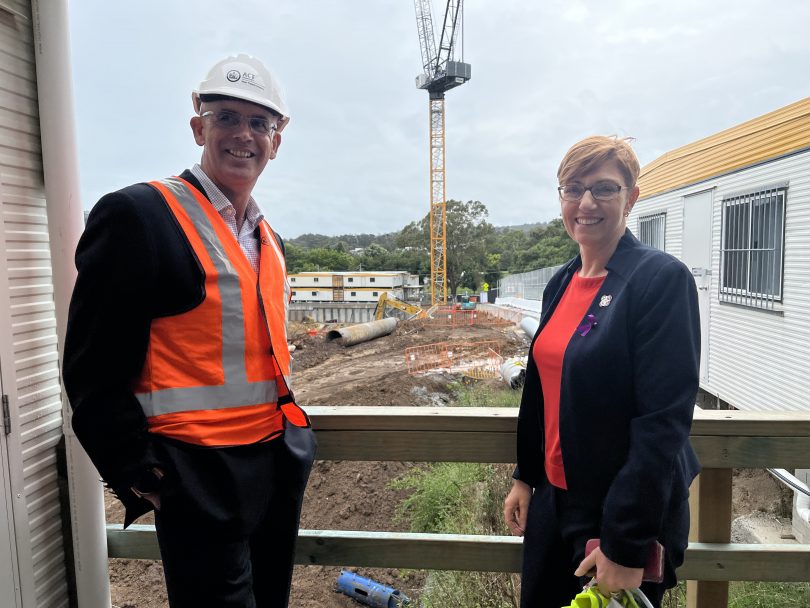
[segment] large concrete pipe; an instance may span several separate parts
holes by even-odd
[[[528,356],[507,358],[501,366],[500,371],[502,378],[509,384],[511,389],[518,389],[524,385]]]
[[[521,320],[520,325],[521,329],[527,334],[529,338],[533,338],[539,327],[539,320],[535,318],[526,316]]]
[[[397,319],[393,317],[329,331],[326,335],[326,340],[331,341],[335,340],[340,344],[344,346],[350,346],[387,335],[393,332],[397,324]]]

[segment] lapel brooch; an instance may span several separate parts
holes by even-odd
[[[607,294],[609,295],[602,295],[602,296],[599,303],[599,307],[603,308],[608,306],[611,303],[612,299],[612,295]]]

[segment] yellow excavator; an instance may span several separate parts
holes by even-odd
[[[410,304],[392,296],[389,292],[384,292],[379,296],[375,311],[375,319],[379,320],[384,318],[386,309],[391,308],[399,310],[406,314],[408,319],[420,316],[424,314],[423,309],[416,305]]]

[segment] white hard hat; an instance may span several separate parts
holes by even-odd
[[[248,101],[268,108],[280,114],[278,131],[284,130],[290,118],[283,88],[277,78],[255,57],[245,54],[231,56],[215,64],[209,71],[206,78],[192,94],[195,111],[199,114],[202,95],[220,95]]]

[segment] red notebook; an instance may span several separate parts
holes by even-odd
[[[648,582],[660,583],[663,581],[664,559],[664,548],[658,541],[654,541],[650,548],[644,568],[642,580]],[[600,540],[596,538],[587,540],[585,551],[586,558],[600,543]]]

